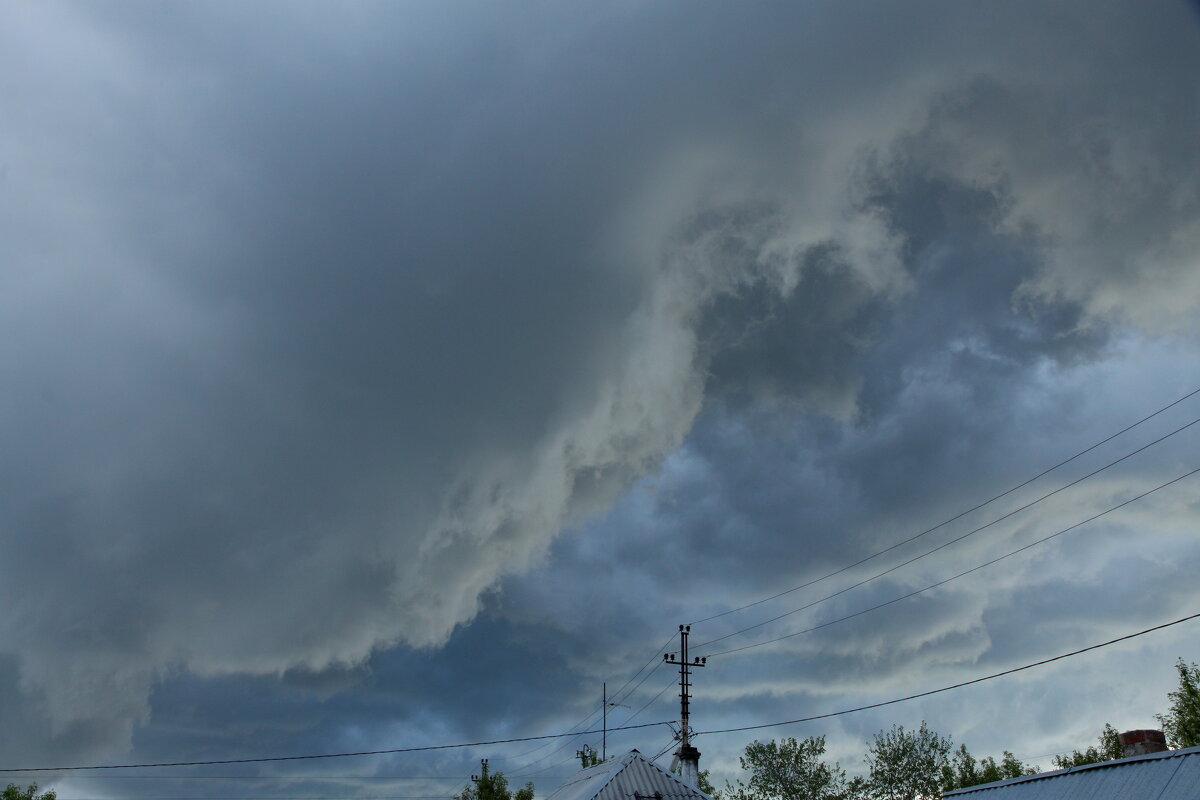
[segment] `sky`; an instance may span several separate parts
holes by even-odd
[[[869,705],[1021,666],[1200,612],[1200,474],[1200,305],[1200,5],[1184,2],[641,2],[1,2],[0,25],[0,769],[217,760],[424,747],[593,729],[607,685],[610,727],[677,720],[676,675],[658,663],[689,622],[693,655],[712,656],[693,677],[692,727],[715,782],[737,777],[737,756],[753,738],[825,736],[830,756],[855,773],[876,730],[926,723],[983,756],[1007,750],[1049,769],[1052,755],[1093,743],[1102,726],[1152,728],[1175,683],[1175,659],[1200,660],[1196,621],[968,688],[805,724],[707,734]],[[574,751],[600,734],[561,739],[327,760],[96,772],[6,773],[56,789],[60,798],[434,798],[459,792],[481,759],[544,796],[573,771]],[[607,751],[671,755],[672,730],[662,723],[610,734]]]

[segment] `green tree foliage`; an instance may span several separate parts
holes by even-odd
[[[984,769],[969,752],[964,743],[954,753],[947,765],[943,767],[943,774],[942,783],[944,789],[962,788],[988,782],[984,775]]]
[[[824,762],[825,740],[822,736],[806,738],[800,741],[792,738],[764,743],[756,740],[747,746],[739,761],[741,768],[750,772],[749,784],[739,780],[734,785],[727,782],[722,796],[723,800],[840,800],[844,797],[847,786],[844,772],[837,763],[831,765]]]
[[[1062,769],[1107,761],[1121,758],[1123,754],[1117,730],[1110,724],[1106,723],[1103,730],[1098,738],[1099,747],[1091,746],[1082,751],[1077,750],[1066,756],[1054,756],[1054,763],[1056,768]]]
[[[1000,762],[989,756],[977,761],[970,753],[964,743],[953,753],[948,764],[943,768],[942,779],[942,790],[947,791],[1032,774],[1038,771],[1036,766],[1025,765],[1010,752],[1006,750]]]
[[[37,791],[38,787],[37,784],[31,784],[23,791],[19,786],[9,783],[4,791],[1,800],[56,800],[56,794],[53,790],[48,790],[40,794]]]
[[[1176,669],[1179,674],[1179,689],[1168,693],[1171,704],[1167,713],[1155,715],[1166,736],[1169,747],[1175,749],[1200,745],[1200,667],[1195,663],[1189,665],[1180,658],[1176,664]]]
[[[1026,765],[1018,759],[1009,750],[1004,750],[1001,763],[997,766],[991,756],[984,760],[985,770],[989,768],[998,770],[1000,780],[1036,774],[1040,771],[1037,765]],[[989,782],[996,779],[988,778]]]
[[[909,731],[900,726],[876,734],[868,750],[867,759],[869,771],[866,787],[871,797],[881,800],[914,800],[939,797],[941,793],[941,782],[950,763],[951,740],[928,729],[923,720],[918,729]]]
[[[533,800],[534,794],[534,787],[531,781],[514,793],[509,789],[507,780],[502,772],[489,772],[488,762],[485,758],[481,763],[481,773],[473,779],[473,785],[465,787],[462,792],[454,795],[454,800]],[[6,796],[3,800],[9,800]]]

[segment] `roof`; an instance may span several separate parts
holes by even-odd
[[[664,800],[713,800],[709,796],[684,782],[677,776],[653,763],[635,749],[624,755],[582,770],[549,795],[546,800],[636,800],[636,796],[651,797],[659,793]]]
[[[1145,798],[1149,800],[1178,800],[1200,798],[1200,746],[1103,762],[974,786],[946,793],[943,797],[967,800],[1116,800],[1120,798]]]

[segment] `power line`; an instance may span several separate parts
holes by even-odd
[[[695,625],[723,617],[779,598],[816,584],[854,568],[937,530],[1020,489],[1148,421],[1190,398],[1200,393],[1199,387],[1161,408],[1092,445],[1059,462],[1017,485],[916,534],[843,567],[806,582],[769,596],[689,623]]]
[[[637,690],[651,677],[664,662],[662,660],[658,660],[658,665],[644,676],[627,694],[623,699],[630,699]],[[637,714],[631,714],[623,723],[628,721]],[[674,677],[672,677],[672,683],[674,683]]]
[[[523,775],[522,777],[545,779],[551,777],[543,774],[548,771],[568,763],[575,761],[578,756],[573,754],[564,759],[549,765],[537,771]]]
[[[622,699],[627,699],[645,680],[645,678],[627,694],[624,698],[620,697],[622,691],[648,667],[654,664],[651,674],[661,666],[660,654],[671,644],[675,637],[673,632],[663,644],[656,649],[655,653],[636,673],[614,692],[613,701],[616,702]]]
[[[716,734],[747,731],[788,725],[830,718],[891,705],[965,687],[1051,663],[1115,644],[1192,620],[1200,618],[1200,612],[1104,642],[1021,666],[951,685],[894,699],[823,714],[777,722],[706,731],[698,731],[696,735]]]
[[[539,757],[518,767],[518,769],[525,770],[529,770],[536,765],[555,755],[571,745],[581,736],[586,735],[589,731],[583,730],[571,733],[570,737],[563,741],[556,747]],[[559,761],[528,774],[535,776],[540,773],[553,768],[567,762]],[[592,721],[588,724],[594,724],[594,719],[591,719],[598,713],[594,710],[587,718]],[[573,761],[574,755],[566,760],[567,761]]]
[[[654,674],[661,665],[657,653],[632,675],[614,694],[610,703],[615,704],[630,697],[639,689],[642,684]],[[572,738],[538,758],[519,767],[526,770],[560,752],[574,742],[578,737],[596,731],[581,731],[573,734]],[[621,692],[651,665],[655,664],[645,675],[622,696]],[[572,758],[545,767],[530,774],[535,776],[539,773],[574,759]],[[598,711],[593,711],[585,719],[591,720],[598,714],[603,712],[603,708]],[[621,725],[627,724],[636,714],[631,714]],[[672,637],[657,649],[661,650],[671,642]],[[548,745],[543,745],[528,752],[533,753]],[[617,731],[623,728],[607,728],[608,732]],[[644,710],[645,706],[638,711]]]
[[[629,715],[622,723],[626,724],[639,715],[655,702],[670,688],[675,685],[675,678],[673,675],[671,680],[655,695],[648,701],[644,704],[636,711]]]
[[[375,780],[390,781],[413,780],[444,781],[460,781],[465,779],[462,775],[418,776],[344,775],[340,776],[322,775],[212,775],[145,775],[104,774],[87,776],[87,780],[145,780],[156,781],[179,780],[210,780],[297,782],[327,780],[344,782]],[[523,777],[523,775],[506,773],[507,777]]]
[[[541,756],[519,767],[519,769],[528,769],[552,756],[563,749],[572,742],[568,741],[563,743]],[[627,686],[652,663],[657,662],[657,654],[644,665],[620,687],[614,695],[613,702],[618,702],[620,692]],[[592,723],[597,716],[603,714],[606,708],[602,708],[591,712],[578,722],[571,726],[572,729]],[[630,696],[657,668],[657,664],[642,680],[629,691]],[[547,742],[526,752],[522,755],[529,755],[547,747],[551,743]],[[520,755],[499,758],[509,759],[518,758],[522,756]],[[585,734],[582,730],[574,734],[575,737]]]
[[[713,658],[758,647],[818,630],[880,609],[946,584],[1039,545],[1082,526],[1144,498],[1149,495],[1200,472],[1198,467],[1167,482],[1068,527],[950,577],[906,594],[839,618],[799,631],[793,632],[759,642],[709,654],[707,657]]]
[[[668,744],[658,751],[656,755],[649,759],[652,763],[656,761],[669,751],[671,747],[675,745],[675,741],[673,738]]]
[[[599,733],[599,729],[590,731],[559,733],[504,739],[365,751],[214,760],[101,765],[15,768],[0,768],[0,773],[30,773],[168,767],[182,767],[294,761],[381,755],[456,749],[569,737],[581,735]],[[637,729],[670,724],[666,721],[625,725],[610,730],[622,730]]]
[[[672,642],[673,636],[667,639],[649,660],[617,689],[610,701],[615,704],[630,697],[662,665],[657,653]],[[580,736],[585,735],[589,731],[579,731],[571,734],[572,738],[537,758],[518,767],[518,769],[527,770],[553,756],[567,747]],[[592,724],[596,716],[606,710],[602,708],[591,712],[580,722],[570,727],[575,728],[583,724]],[[622,697],[621,693],[640,675],[651,665],[655,665]],[[525,752],[525,756],[543,749],[552,743],[548,742]],[[565,762],[559,762],[531,773],[537,774]],[[506,760],[521,757],[521,755],[501,757]],[[631,715],[622,724],[626,724],[636,715]],[[610,732],[620,728],[610,728]]]
[[[573,737],[584,734],[582,730],[576,731],[575,728],[584,728],[594,722],[597,711],[592,711],[568,728]],[[495,759],[508,761],[530,755],[551,745],[554,741],[550,741],[522,753],[509,756],[500,756]],[[551,756],[566,746],[567,742],[537,758],[516,767],[518,769],[527,769]]]
[[[704,647],[759,628],[837,597],[953,545],[1018,514],[1055,495],[1071,488],[1193,426],[1200,422],[1200,418],[1196,418],[1182,426],[1138,448],[1103,466],[1053,490],[1025,504],[963,534],[858,582],[795,609],[790,610],[760,622],[703,642],[696,647]]]
[[[657,653],[644,664],[615,692],[610,702],[615,704],[622,700],[630,698],[657,670],[662,664]],[[578,737],[595,731],[581,731],[540,757],[519,767],[526,770],[562,751],[574,742]],[[574,757],[548,765],[529,774],[535,777],[541,773],[573,760]],[[651,704],[647,703],[623,721],[622,726],[626,726],[635,717]],[[645,675],[626,691],[627,687],[644,671]],[[668,645],[674,637],[672,636],[657,649],[661,650]],[[622,730],[623,727],[607,728],[607,732]],[[598,712],[593,711],[586,719],[592,719]],[[650,702],[657,699],[662,694],[661,690]],[[536,752],[540,747],[529,752]],[[646,671],[653,664],[652,668]]]

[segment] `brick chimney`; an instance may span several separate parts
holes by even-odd
[[[1122,732],[1118,736],[1122,748],[1123,757],[1128,757],[1166,751],[1168,749],[1164,733],[1160,730],[1145,729]]]

